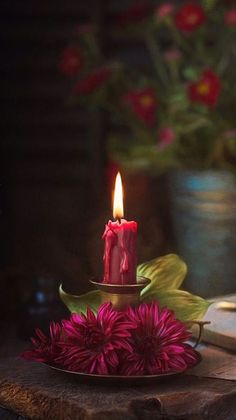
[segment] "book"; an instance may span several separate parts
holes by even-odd
[[[202,337],[202,341],[227,349],[227,350],[236,351],[236,294],[227,295],[218,297],[211,300],[214,301],[209,307],[202,321],[210,321],[210,324],[205,325],[203,331]],[[195,325],[193,328],[193,335],[196,336],[198,335],[198,329]]]

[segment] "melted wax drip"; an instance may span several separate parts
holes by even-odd
[[[132,284],[136,283],[136,236],[137,226],[136,222],[128,222],[123,220],[121,223],[109,221],[106,227],[102,238],[105,240],[104,261],[104,283],[128,284]]]

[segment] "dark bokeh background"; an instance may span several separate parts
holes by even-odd
[[[107,175],[106,136],[106,121],[99,112],[88,115],[85,110],[77,107],[68,107],[65,102],[69,87],[67,79],[58,71],[58,61],[63,49],[69,42],[72,32],[81,23],[96,23],[100,28],[100,42],[105,54],[116,47],[117,55],[126,56],[135,61],[145,60],[140,45],[131,46],[124,43],[113,45],[106,26],[116,2],[103,1],[53,0],[28,1],[6,0],[2,3],[1,26],[3,43],[1,72],[3,85],[2,105],[1,202],[1,255],[0,310],[2,323],[17,321],[17,331],[22,332],[22,325],[27,326],[26,320],[32,319],[32,323],[37,321],[37,306],[47,295],[53,298],[47,304],[51,309],[50,317],[54,318],[53,305],[58,297],[57,288],[62,281],[67,291],[78,292],[88,289],[88,277],[101,275],[103,245],[101,237],[106,220],[111,216],[111,181]],[[139,260],[152,258],[172,249],[171,234],[166,213],[166,199],[163,195],[163,181],[151,180],[140,174],[139,177],[124,175],[126,199],[126,217],[139,221]],[[64,306],[57,301],[56,310],[58,316],[64,315]]]

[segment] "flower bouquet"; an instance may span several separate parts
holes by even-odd
[[[175,167],[203,169],[210,168],[233,168],[236,157],[236,133],[234,111],[236,103],[235,76],[234,72],[236,27],[236,9],[233,1],[207,0],[183,2],[180,6],[170,2],[159,3],[141,0],[132,4],[126,9],[113,11],[110,15],[107,33],[114,44],[130,39],[140,46],[140,57],[118,57],[115,47],[111,52],[107,47],[106,55],[98,46],[97,28],[87,25],[76,29],[70,44],[63,52],[59,65],[61,71],[71,78],[70,102],[75,105],[79,104],[90,109],[105,109],[109,118],[108,145],[110,157],[115,161],[129,168],[147,168],[160,171]]]
[[[61,286],[60,293],[63,301],[72,313],[70,319],[62,320],[60,324],[52,322],[50,326],[50,335],[46,336],[41,330],[36,329],[36,337],[32,339],[33,348],[24,352],[22,356],[26,359],[43,363],[60,370],[92,377],[129,378],[146,376],[155,378],[159,376],[176,374],[196,365],[200,360],[199,353],[187,342],[192,334],[186,329],[196,320],[200,320],[205,313],[210,303],[199,297],[178,289],[186,275],[186,266],[182,260],[175,255],[171,254],[140,265],[137,274],[149,276],[151,281],[142,292],[139,304],[134,307],[128,306],[121,310],[115,310],[110,302],[101,303],[99,291],[92,291],[84,295],[76,296],[65,293]]]
[[[40,329],[36,330],[37,338],[32,338],[34,350],[24,351],[23,358],[46,363],[69,371],[89,374],[134,376],[153,375],[182,372],[196,364],[199,359],[198,354],[190,345],[184,342],[191,336],[183,323],[175,318],[173,312],[166,308],[160,310],[157,301],[149,304],[143,303],[136,308],[128,307],[125,312],[119,312],[113,309],[110,302],[104,303],[99,307],[97,315],[88,307],[87,314],[73,314],[69,320],[63,320],[61,324],[51,322],[50,329],[50,338],[46,337]]]

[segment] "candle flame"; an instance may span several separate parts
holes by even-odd
[[[119,172],[118,172],[116,177],[115,184],[114,194],[113,209],[113,217],[119,219],[121,219],[122,218],[124,214],[123,205],[123,192],[121,176]]]

